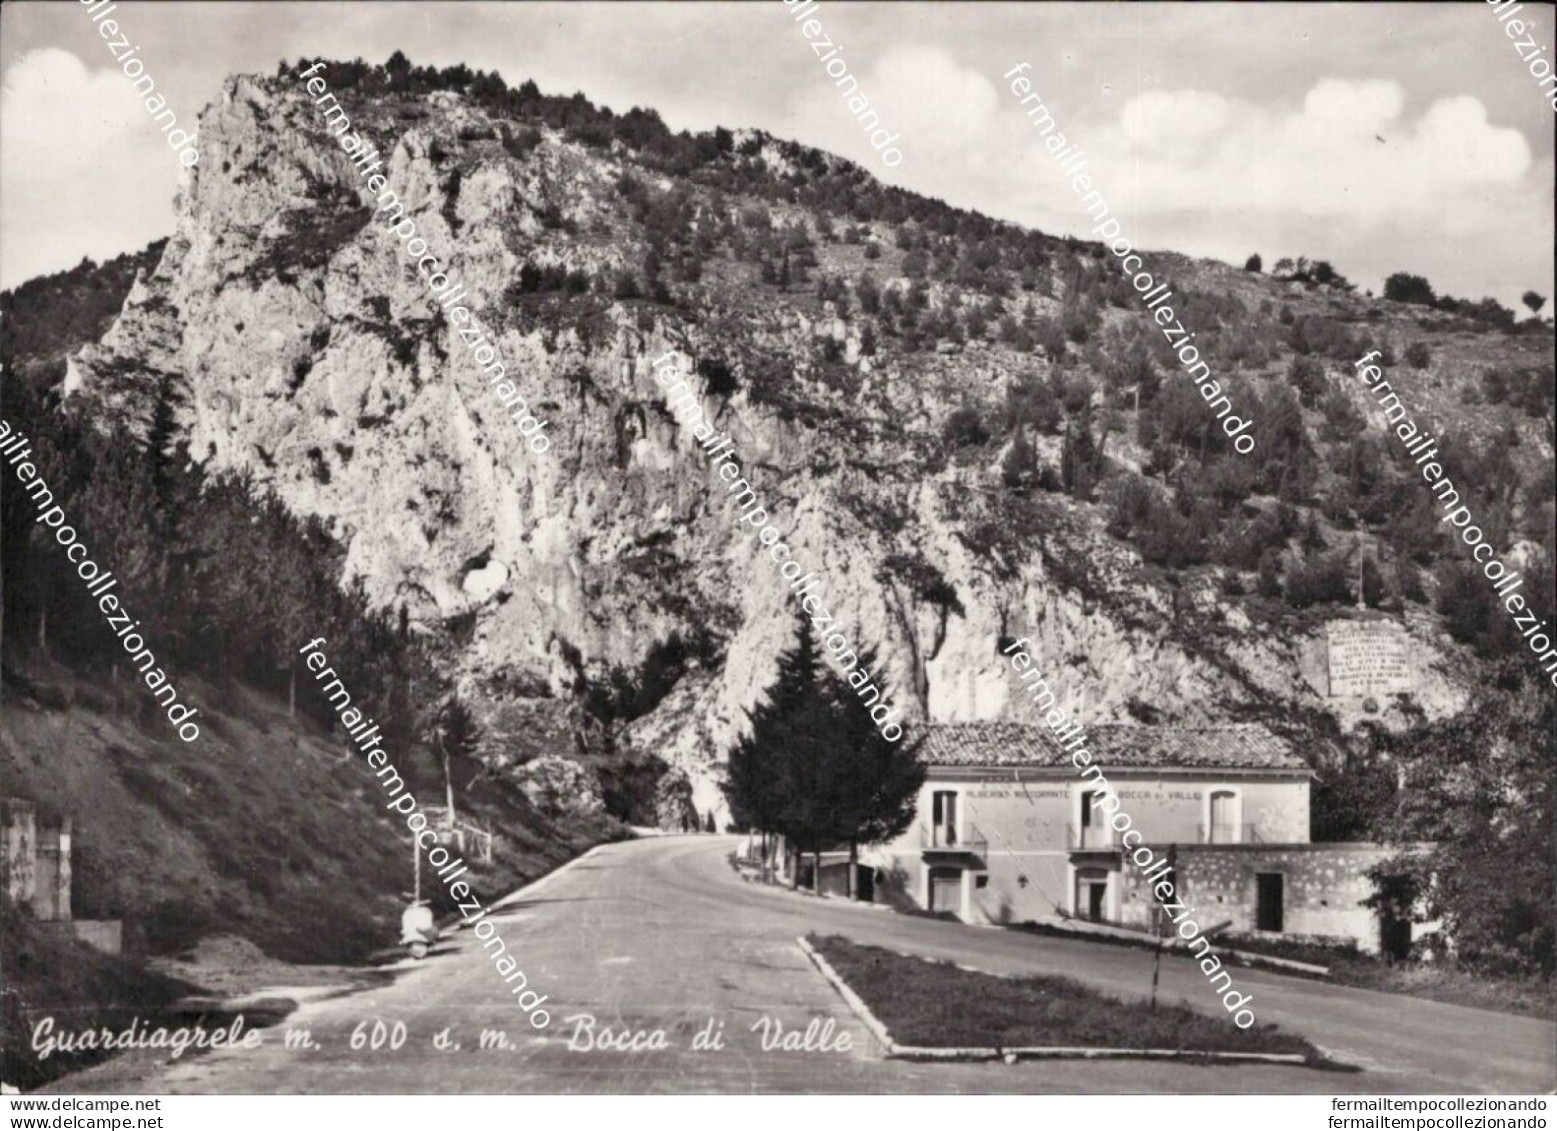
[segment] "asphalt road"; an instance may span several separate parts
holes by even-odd
[[[462,930],[423,963],[403,963],[387,984],[305,1003],[251,1050],[218,1051],[169,1063],[142,1052],[56,1082],[57,1092],[539,1092],[1248,1092],[1367,1093],[1547,1092],[1557,1085],[1557,1027],[1548,1022],[1246,970],[1236,972],[1262,1020],[1305,1035],[1354,1072],[1271,1065],[1199,1065],[1161,1060],[922,1064],[890,1060],[796,946],[795,937],[811,930],[965,963],[994,973],[1063,972],[1130,999],[1149,992],[1151,955],[1133,949],[920,919],[743,883],[723,860],[736,837],[661,837],[603,847],[508,900],[494,920],[532,985],[547,995],[551,1022],[543,1034],[531,1028],[476,938]],[[1221,1009],[1195,965],[1172,958],[1163,962],[1161,995],[1207,1009]],[[763,1020],[777,1040],[817,1019],[809,1050],[762,1049]],[[316,1048],[284,1047],[286,1030],[307,1030]],[[380,1049],[350,1047],[354,1030],[371,1046],[374,1021],[383,1021]],[[601,1048],[601,1039],[632,1041],[638,1049]],[[720,1047],[693,1050],[699,1032]],[[500,1031],[510,1047],[490,1047]]]

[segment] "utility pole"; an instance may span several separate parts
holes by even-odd
[[[1154,958],[1150,1008],[1155,1009],[1159,981],[1161,960],[1164,947],[1165,928],[1172,925],[1167,913],[1167,902],[1159,899],[1157,927],[1156,931],[1157,943]],[[1176,872],[1177,844],[1169,843],[1166,856],[1169,865],[1164,877],[1170,877],[1176,894],[1178,887],[1178,877]]]
[[[1357,591],[1357,610],[1365,610],[1364,589],[1364,563],[1365,557],[1360,527],[1357,536],[1358,560]]]
[[[413,903],[420,903],[420,854],[415,835],[411,840],[413,856]]]
[[[1155,1010],[1158,989],[1163,943],[1164,926],[1163,921],[1166,917],[1161,908],[1159,908],[1156,924],[1156,946],[1154,954],[1154,961],[1150,1003],[1149,1008]]]

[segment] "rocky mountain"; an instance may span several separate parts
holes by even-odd
[[[534,452],[453,323],[439,308],[296,71],[232,78],[200,121],[201,161],[179,188],[177,227],[101,339],[69,358],[65,407],[146,433],[170,382],[179,433],[208,471],[245,470],[300,515],[319,517],[347,548],[345,573],[438,641],[484,728],[484,757],[529,777],[543,795],[644,820],[719,809],[718,768],[794,628],[788,590],[650,373],[652,360],[672,351],[793,553],[823,575],[826,601],[853,639],[875,646],[910,720],[962,720],[1024,714],[995,643],[1003,636],[1031,637],[1067,707],[1087,722],[1261,719],[1290,733],[1322,767],[1365,718],[1394,729],[1459,711],[1479,676],[1478,641],[1453,637],[1441,594],[1461,559],[1352,370],[1353,359],[1382,346],[1416,419],[1437,429],[1510,555],[1551,581],[1551,331],[1355,294],[1343,279],[1290,270],[1284,278],[1151,252],[1211,365],[1255,421],[1256,457],[1232,452],[1111,258],[1100,247],[1022,230],[880,185],[848,162],[755,132],[673,136],[650,111],[619,115],[477,74],[412,69],[396,56],[387,69],[332,63],[321,72],[430,250],[454,279],[527,403],[548,421],[549,451]],[[1404,625],[1417,661],[1417,689],[1377,704],[1324,698],[1324,621],[1347,614],[1360,546],[1371,609]]]

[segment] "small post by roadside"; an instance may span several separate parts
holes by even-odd
[[[1163,919],[1165,918],[1160,907],[1154,910],[1155,928],[1154,933],[1157,939],[1155,950],[1151,990],[1150,1009],[1155,1010],[1160,972],[1161,960],[1163,948]]]
[[[1155,1010],[1160,974],[1161,959],[1164,948],[1164,920],[1170,921],[1163,902],[1159,899],[1154,909],[1155,917],[1154,933],[1157,938],[1157,944],[1155,949],[1150,1004],[1151,1009]],[[1176,845],[1169,844],[1166,855],[1168,866],[1165,875],[1173,878],[1175,886],[1177,881],[1176,870]]]

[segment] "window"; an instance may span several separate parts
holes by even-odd
[[[975,886],[978,890],[988,888],[989,878],[987,874],[978,874],[975,879]]]
[[[1077,848],[1091,848],[1106,847],[1111,844],[1111,829],[1097,801],[1104,795],[1098,790],[1084,790],[1080,796],[1080,811],[1079,834],[1076,844]]]
[[[1239,843],[1242,839],[1239,834],[1236,793],[1231,790],[1215,790],[1210,794],[1209,805],[1209,822],[1207,830],[1206,843]]]
[[[957,844],[956,792],[952,791],[937,791],[932,796],[933,825],[931,842],[933,847],[947,847]]]

